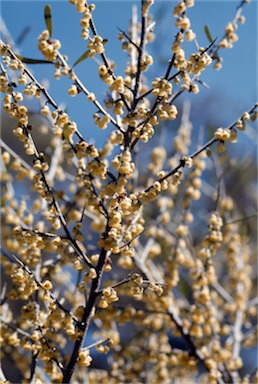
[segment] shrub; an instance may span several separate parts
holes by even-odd
[[[239,139],[245,141],[243,132],[257,117],[257,104],[240,113],[228,127],[215,127],[206,142],[192,140],[192,134],[203,136],[191,128],[190,103],[176,104],[183,93],[195,94],[205,85],[200,77],[209,65],[217,70],[222,68],[222,51],[237,42],[237,25],[243,22],[242,10],[248,1],[241,1],[233,20],[227,24],[223,37],[213,40],[206,25],[207,47],[200,47],[186,12],[194,5],[194,0],[184,0],[174,5],[176,32],[165,73],[149,78],[147,72],[155,59],[146,51],[154,36],[155,27],[149,11],[153,1],[142,0],[139,23],[134,16],[128,31],[119,31],[119,39],[129,58],[123,75],[116,74],[115,64],[106,56],[106,40],[99,35],[93,18],[95,6],[78,0],[69,0],[81,15],[81,37],[87,41],[87,51],[72,65],[61,49],[61,42],[52,36],[51,6],[45,6],[46,28],[38,38],[38,47],[45,59],[31,59],[18,55],[11,46],[1,40],[1,90],[4,94],[2,108],[16,123],[13,133],[22,144],[23,154],[18,146],[13,150],[2,138],[2,264],[4,287],[2,295],[2,348],[3,360],[2,383],[13,375],[16,381],[35,383],[57,382],[70,383],[169,383],[174,382],[253,383],[255,373],[245,368],[241,350],[255,346],[256,312],[255,233],[253,228],[254,198],[245,196],[255,173],[249,163],[249,177],[235,160],[231,147]],[[30,68],[32,64],[53,65],[55,79],[66,77],[70,79],[68,94],[72,97],[84,97],[96,108],[93,116],[89,114],[88,125],[93,120],[98,129],[109,129],[109,134],[103,146],[93,143],[69,116],[69,111],[61,108]],[[98,99],[82,82],[75,72],[91,58],[97,61],[96,79],[104,83],[107,90],[104,101]],[[164,140],[163,133],[172,123],[175,127],[172,148]],[[247,178],[235,195],[229,189],[240,173]],[[23,100],[25,95],[36,99],[39,111],[33,124],[32,102]],[[185,46],[194,40],[195,46],[191,54],[186,57]],[[38,123],[44,118],[44,128]],[[244,201],[245,210],[239,200]]]

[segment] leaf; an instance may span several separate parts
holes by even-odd
[[[24,57],[17,54],[16,53],[17,58],[23,62],[23,63],[30,64],[54,64],[53,62],[46,60],[40,59],[36,59]]]
[[[89,57],[90,51],[91,50],[87,50],[86,52],[79,57],[73,65],[74,68],[77,64],[78,64],[84,60]]]
[[[52,20],[51,9],[50,5],[46,5],[44,11],[44,16],[47,29],[49,32],[50,38],[52,35]]]
[[[206,26],[205,24],[204,29],[205,33],[208,39],[212,44],[214,40],[212,38],[207,24]]]

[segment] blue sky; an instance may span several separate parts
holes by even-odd
[[[246,23],[239,26],[237,33],[239,38],[232,49],[220,51],[224,61],[222,70],[216,71],[210,68],[203,74],[202,79],[209,84],[210,89],[201,88],[201,92],[191,97],[192,102],[198,111],[206,108],[216,117],[216,113],[220,112],[223,123],[228,124],[255,103],[257,96],[257,2],[254,1],[244,7],[243,14],[246,18]],[[37,37],[45,27],[43,13],[45,4],[51,4],[53,21],[53,38],[59,38],[62,44],[61,52],[69,56],[69,63],[73,64],[78,57],[86,50],[86,42],[79,37],[81,29],[79,22],[81,16],[68,1],[23,1],[1,0],[1,14],[12,37],[15,42],[26,26],[30,28],[28,35],[19,47],[21,54],[27,57],[40,58],[41,54],[37,51]],[[95,2],[94,20],[99,33],[103,38],[107,38],[106,55],[117,63],[116,74],[123,74],[124,67],[127,60],[126,53],[120,50],[121,43],[117,39],[118,27],[127,31],[128,24],[131,17],[132,4],[140,4],[139,2],[121,0],[117,1],[102,0]],[[196,1],[195,7],[189,8],[187,14],[191,20],[192,28],[196,33],[200,45],[205,46],[209,44],[204,32],[204,25],[208,24],[213,38],[222,36],[226,25],[234,16],[238,1]],[[50,92],[58,103],[69,103],[69,110],[71,117],[77,121],[83,131],[88,129],[89,135],[94,135],[93,123],[86,128],[85,124],[89,107],[87,101],[83,99],[83,95],[79,95],[75,98],[68,98],[67,93],[70,83],[67,78],[57,81],[53,79],[53,66],[41,65],[31,67],[32,71],[40,81],[47,77],[50,81]],[[154,60],[161,51],[168,60],[171,55],[171,42],[177,30],[174,26],[175,19],[171,13],[175,2],[158,0],[151,8],[151,13],[160,18],[161,22],[156,28],[158,35],[153,45],[148,45],[148,51],[153,54]],[[103,99],[104,88],[98,78],[97,71],[97,63],[92,60],[88,59],[76,67],[76,72],[89,90],[95,92],[99,99]],[[158,76],[162,75],[165,70],[158,66],[152,68],[151,72]],[[189,53],[194,51],[194,44],[189,42]]]

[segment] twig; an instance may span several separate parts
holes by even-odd
[[[257,306],[258,304],[258,296],[255,297],[248,302],[246,306],[248,308],[252,307],[253,306]]]
[[[225,226],[233,224],[240,223],[247,220],[255,218],[257,218],[257,213],[254,214],[249,216],[247,216],[240,218],[230,221],[224,223],[223,226]]]
[[[90,345],[83,348],[82,347],[82,351],[84,351],[97,347],[99,345],[101,345],[109,342],[110,340],[110,338],[105,338],[107,339],[102,339],[94,343],[90,344]]]
[[[108,71],[108,72],[112,77],[115,81],[116,77],[108,62],[108,60],[105,54],[105,52],[104,52],[100,54],[102,60],[105,66]],[[90,26],[90,28],[92,32],[95,37],[98,36],[97,30],[94,23],[93,19],[92,18],[89,20]],[[126,99],[123,94],[120,94],[120,96],[128,112],[130,109],[130,108],[128,104]]]
[[[242,12],[242,8],[246,5],[247,5],[248,2],[244,1],[246,0],[241,0],[239,5],[237,6],[235,15],[232,21],[232,24],[236,24]],[[216,58],[218,50],[220,49],[219,43],[227,36],[227,33],[224,33],[224,34],[221,39],[220,39],[216,45],[213,45],[212,49],[208,52],[211,57]]]
[[[203,152],[212,145],[216,142],[220,141],[214,137],[205,144],[190,155],[189,157],[193,159]],[[157,180],[157,181],[161,182],[165,180],[176,173],[179,170],[185,166],[185,163],[181,160],[179,164],[171,171],[166,174],[165,176]],[[253,113],[257,107],[258,105],[258,103],[257,103],[247,112],[249,113]],[[238,120],[238,118],[236,121],[229,126],[228,125],[227,129],[232,130],[236,124]],[[145,192],[147,192],[153,187],[152,185],[145,189]]]
[[[71,69],[68,64],[63,55],[59,52],[57,52],[57,56],[64,67],[68,69],[73,75],[73,80],[82,92],[87,96],[91,93],[90,92],[83,84],[78,77],[74,71],[74,69]],[[109,118],[111,123],[121,132],[123,133],[124,132],[122,129],[113,117],[107,112],[97,100],[94,100],[93,102],[96,107],[98,108],[99,112],[100,112]]]
[[[127,38],[127,40],[137,49],[138,53],[141,49],[141,47],[134,43],[132,39],[131,40],[130,36],[127,35],[125,31],[121,30],[118,26],[118,30]]]
[[[233,302],[233,299],[231,295],[217,282],[216,282],[212,285],[213,287],[220,295],[225,301],[231,303],[229,302]]]

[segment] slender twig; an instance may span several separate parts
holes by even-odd
[[[189,157],[193,159],[203,152],[208,148],[214,144],[214,143],[219,141],[219,139],[217,139],[214,137],[211,139],[205,144],[190,155]],[[173,175],[186,165],[185,164],[184,161],[180,160],[179,164],[171,171],[169,172],[163,177],[157,180],[160,182],[161,182],[167,179]],[[255,103],[253,107],[252,106],[248,112],[250,114],[254,112],[258,106],[258,103]],[[236,121],[229,126],[228,125],[227,129],[232,130],[235,126],[238,120],[238,118]],[[145,192],[147,192],[154,187],[152,185],[145,189]]]
[[[142,73],[141,68],[141,62],[143,55],[145,45],[146,41],[146,30],[147,16],[142,15],[141,26],[141,38],[139,47],[138,51],[139,51],[138,55],[137,70],[135,77],[135,86],[133,92],[133,99],[131,111],[135,110],[137,104],[137,100],[138,92],[140,84],[140,78]],[[142,8],[143,6],[143,1],[145,0],[142,0]]]
[[[118,29],[126,38],[137,50],[139,52],[142,48],[133,42],[134,41],[130,38],[131,37],[127,35],[125,31],[121,30],[118,26]]]
[[[231,23],[236,25],[242,12],[243,7],[249,3],[244,0],[241,0],[239,5],[237,6],[235,15]],[[221,39],[217,42],[217,44],[212,46],[208,53],[211,57],[216,58],[218,50],[221,48],[219,44],[226,36],[227,38],[227,33],[224,33],[224,34]]]
[[[232,297],[222,286],[222,285],[217,282],[216,282],[212,285],[213,287],[225,301],[230,303],[233,302],[233,298]]]
[[[253,306],[257,306],[258,304],[258,296],[255,297],[248,302],[246,306],[248,308],[252,307]]]
[[[249,216],[247,216],[240,218],[230,221],[224,223],[223,226],[225,226],[233,224],[240,223],[247,220],[255,218],[257,218],[257,213],[254,214]]]
[[[2,306],[7,300],[6,292],[7,290],[7,283],[4,283],[2,287],[1,286],[0,302],[0,306]]]
[[[44,184],[47,191],[47,196],[51,196],[52,202],[50,203],[54,206],[59,218],[63,228],[72,246],[80,258],[82,258],[90,268],[92,265],[89,259],[80,248],[77,242],[72,236],[67,226],[67,224],[60,207],[54,195],[53,191],[48,182],[44,171],[42,170],[41,170],[39,171],[42,177],[42,180]],[[33,144],[35,152],[34,157],[36,159],[41,161],[41,158],[38,151],[31,134],[27,127],[25,127],[26,132],[27,136]]]
[[[109,342],[110,340],[110,338],[105,338],[107,339],[102,339],[94,343],[90,344],[90,345],[83,348],[82,347],[82,351],[90,350],[91,349],[96,347],[100,345],[102,345]]]
[[[18,327],[12,323],[8,322],[4,319],[2,318],[4,317],[0,316],[0,319],[2,323],[6,325],[6,326],[29,340],[31,340],[31,335],[25,331]]]
[[[63,55],[59,52],[57,52],[57,56],[62,64],[65,68],[69,69],[70,73],[71,71],[73,75],[73,80],[75,83],[83,93],[87,96],[89,96],[90,92],[80,80],[73,69],[70,68],[68,64]],[[93,103],[98,109],[101,113],[109,118],[111,123],[121,132],[123,133],[123,131],[122,129],[113,117],[109,114],[107,112],[103,106],[96,100],[94,100]]]
[[[115,81],[116,77],[113,71],[110,66],[107,58],[105,52],[104,52],[100,54],[102,60],[104,64],[107,69],[109,74],[110,74]],[[93,20],[93,18],[92,17],[89,21],[90,25],[90,28],[92,32],[95,37],[98,36],[97,30]],[[124,95],[121,92],[120,96],[128,112],[130,110],[130,106],[129,106],[127,101]]]

